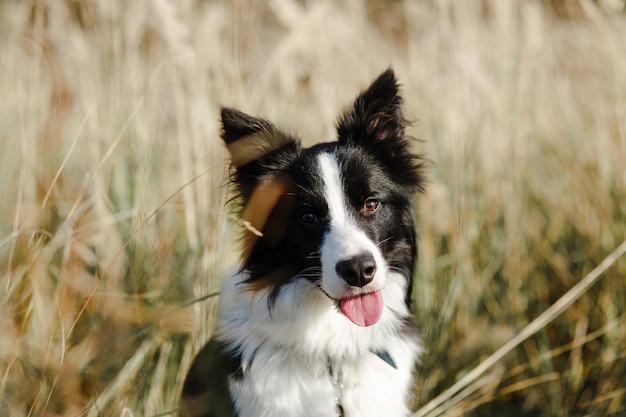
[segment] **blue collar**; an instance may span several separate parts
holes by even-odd
[[[387,350],[380,350],[378,351],[370,351],[373,353],[389,365],[395,369],[399,369],[395,361],[391,355]]]

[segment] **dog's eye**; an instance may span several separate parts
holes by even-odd
[[[317,220],[317,216],[313,211],[309,210],[305,210],[300,213],[299,218],[303,223],[315,223]]]
[[[380,203],[378,199],[371,197],[367,199],[366,199],[360,212],[364,215],[370,215],[377,211],[380,207]]]

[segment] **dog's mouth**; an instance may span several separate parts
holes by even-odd
[[[380,319],[382,315],[384,305],[381,290],[352,296],[338,300],[338,306],[341,312],[351,321],[355,324],[364,327],[370,326],[376,324]]]

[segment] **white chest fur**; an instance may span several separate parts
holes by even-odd
[[[328,366],[303,359],[293,352],[264,349],[258,352],[242,380],[231,382],[231,391],[241,417],[254,416],[309,416],[313,417],[346,415],[346,417],[369,416],[407,416],[409,411],[406,405],[406,397],[410,382],[412,364],[415,348],[408,343],[395,340],[393,358],[398,364],[397,370],[376,355],[370,352],[362,357]]]
[[[333,417],[408,416],[407,400],[414,363],[420,349],[416,335],[406,330],[403,318],[409,316],[403,301],[404,286],[401,276],[392,276],[382,293],[387,301],[382,319],[376,325],[366,328],[356,326],[340,314],[328,299],[307,280],[295,280],[284,287],[271,310],[267,306],[267,294],[260,292],[250,292],[238,284],[243,277],[235,275],[226,282],[220,302],[218,339],[232,346],[237,346],[242,359],[241,374],[230,379],[230,390],[240,417],[289,416]],[[373,352],[386,352],[396,364],[395,368]]]

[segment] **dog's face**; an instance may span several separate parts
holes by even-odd
[[[252,117],[232,109],[222,109],[222,136],[232,157],[233,173],[232,179],[237,191],[241,222],[245,226],[243,267],[248,274],[247,282],[252,290],[270,287],[273,298],[278,297],[282,286],[294,279],[306,279],[315,284],[324,295],[333,301],[341,312],[355,324],[365,326],[376,324],[382,313],[384,301],[381,294],[390,272],[397,272],[407,278],[406,303],[408,303],[417,248],[413,214],[412,195],[421,189],[423,183],[420,173],[421,160],[410,152],[409,143],[404,134],[405,123],[401,111],[401,99],[393,72],[388,70],[357,98],[352,107],[337,123],[337,142],[323,143],[303,150],[297,138],[280,130],[268,121]]]

